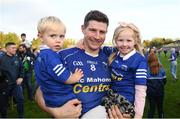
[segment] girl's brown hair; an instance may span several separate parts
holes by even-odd
[[[158,74],[159,71],[162,66],[161,65],[159,62],[157,57],[155,53],[150,53],[148,56],[148,64],[151,74],[155,75]]]

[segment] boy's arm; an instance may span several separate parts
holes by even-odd
[[[75,72],[69,76],[68,80],[64,83],[69,84],[77,83],[84,75],[82,70],[77,68],[76,68]]]

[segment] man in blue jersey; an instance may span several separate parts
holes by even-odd
[[[77,68],[81,68],[82,69],[84,73],[84,77],[77,83],[73,85],[73,90],[76,95],[78,100],[80,100],[83,106],[82,112],[81,111],[81,109],[77,109],[75,105],[74,104],[75,100],[71,100],[69,101],[59,108],[48,109],[48,108],[44,106],[44,101],[42,97],[42,94],[39,89],[36,94],[37,102],[38,102],[40,107],[55,117],[78,117],[80,112],[83,113],[80,115],[82,115],[94,108],[94,109],[99,106],[101,102],[101,98],[106,95],[106,92],[109,88],[109,86],[111,82],[110,76],[107,64],[108,59],[107,57],[100,49],[105,40],[106,35],[108,26],[109,25],[109,21],[106,15],[100,11],[94,10],[92,11],[91,11],[85,16],[84,23],[81,28],[84,36],[83,40],[85,48],[85,50],[82,50],[77,48],[73,48],[64,50],[59,53],[62,59],[64,59],[64,62],[72,72]],[[111,113],[110,112],[110,117],[116,117],[114,118],[122,117],[122,115],[117,108],[118,107],[113,107]],[[97,118],[96,114],[92,115],[91,114],[91,119],[93,116]],[[102,112],[98,111],[97,114]]]

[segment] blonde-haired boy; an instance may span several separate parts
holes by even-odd
[[[45,17],[41,19],[38,23],[37,27],[38,31],[38,36],[42,41],[42,46],[40,49],[40,54],[39,54],[35,63],[35,77],[43,93],[43,98],[44,96],[46,106],[51,107],[58,107],[62,105],[68,101],[68,100],[76,98],[76,97],[73,92],[71,84],[78,82],[83,76],[83,73],[81,69],[76,69],[74,73],[71,73],[62,62],[62,60],[58,54],[58,52],[62,47],[65,36],[66,30],[65,26],[62,21],[58,18],[53,16],[48,16],[50,17]]]

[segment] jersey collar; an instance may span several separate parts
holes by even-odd
[[[51,48],[46,45],[41,45],[40,48],[40,50],[51,49]],[[61,50],[57,51],[57,53],[61,52],[59,51]]]
[[[93,57],[98,57],[99,55],[100,54],[94,55],[89,53],[85,51],[85,55],[86,54]]]
[[[123,58],[123,60],[127,60],[128,59],[137,52],[136,51],[135,49],[133,50],[129,53],[127,55],[123,55],[119,52],[117,53],[121,55],[119,56]]]

